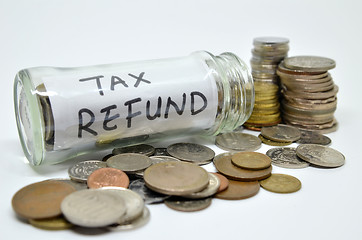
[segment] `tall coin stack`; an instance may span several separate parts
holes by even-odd
[[[251,61],[252,75],[254,80],[255,98],[255,103],[253,111],[250,117],[246,123],[244,123],[244,127],[253,130],[259,130],[264,126],[271,126],[276,125],[281,122],[279,96],[279,79],[276,72],[278,65],[287,55],[289,49],[288,45],[289,41],[287,38],[273,37],[260,37],[254,39],[253,43],[254,47],[252,50],[252,57]]]
[[[304,129],[318,131],[322,133],[327,133],[335,131],[337,127],[337,123],[334,117],[334,113],[337,106],[337,99],[336,95],[338,91],[338,87],[334,84],[333,80],[328,70],[335,68],[335,61],[328,58],[313,56],[297,56],[284,59],[284,60],[279,66],[277,72],[281,80],[282,92],[283,99],[281,103],[283,121],[287,124]]]

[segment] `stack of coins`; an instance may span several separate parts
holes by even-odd
[[[252,51],[252,57],[251,61],[252,75],[254,80],[255,98],[255,102],[254,109],[249,119],[244,125],[247,128],[253,130],[259,130],[264,126],[272,126],[281,123],[279,97],[279,80],[276,72],[278,65],[287,55],[289,48],[288,44],[289,40],[285,38],[273,37],[260,37],[254,39],[253,43],[254,47]]]
[[[327,71],[335,67],[335,62],[331,59],[322,57],[310,56],[297,56],[285,59],[279,66],[277,72],[281,79],[282,93],[283,99],[281,103],[283,121],[287,124],[295,126],[302,129],[318,131],[322,133],[328,133],[336,130],[337,123],[334,117],[334,113],[336,109],[337,103],[336,95],[338,91],[338,87],[334,83],[331,76]]]

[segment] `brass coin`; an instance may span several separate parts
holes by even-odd
[[[212,202],[212,198],[196,199],[173,198],[172,198],[165,200],[165,205],[170,208],[179,211],[186,212],[190,212],[199,211],[204,209],[210,206]]]
[[[228,188],[229,182],[229,181],[226,177],[221,174],[217,173],[211,173],[215,175],[219,178],[220,182],[220,185],[218,190],[217,193],[222,191]]]
[[[279,142],[273,141],[264,137],[263,135],[259,134],[258,136],[264,144],[266,144],[272,146],[286,146],[291,144],[294,142]]]
[[[58,216],[58,217],[43,219],[29,219],[29,223],[33,226],[41,229],[50,230],[63,230],[71,228],[73,225],[73,224],[69,222],[62,216]]]
[[[21,189],[13,196],[12,201],[12,206],[15,212],[20,216],[27,219],[39,219],[50,218],[55,217],[61,215],[61,211],[60,206],[62,201],[65,197],[71,193],[77,190],[72,186],[70,184],[58,181],[41,181],[43,182],[34,183],[27,186]]]
[[[272,192],[279,193],[292,193],[297,191],[301,189],[301,182],[296,178],[292,176],[284,174],[273,174],[268,178],[260,181],[260,185],[265,189]]]
[[[274,141],[281,142],[292,142],[298,140],[301,136],[301,135],[300,131],[296,128],[291,126],[280,124],[276,125],[278,126],[264,127],[262,128],[261,133],[264,137]]]
[[[242,181],[255,181],[259,180],[264,179],[270,176],[272,170],[272,166],[262,170],[251,170],[243,169],[234,165],[232,162],[232,153],[224,153],[217,155],[214,159],[214,164],[217,170],[228,178],[230,179]]]
[[[220,199],[233,200],[238,200],[247,198],[251,197],[255,195],[259,192],[260,186],[259,182],[258,181],[246,182],[237,181],[233,180],[229,180],[229,187],[225,190],[216,194],[215,197]]]
[[[266,155],[261,153],[253,152],[240,152],[233,155],[232,156],[232,163],[235,165],[244,169],[255,170],[261,170],[270,167],[271,163],[271,159]]]
[[[99,188],[112,186],[115,187],[120,187],[127,188],[129,185],[129,179],[125,172],[121,170],[113,168],[101,168],[96,170],[88,177],[87,184],[90,189],[94,189]]]
[[[201,167],[191,163],[181,162],[164,162],[155,164],[146,169],[144,173],[144,179],[146,186],[155,191],[161,193],[168,195],[177,195],[179,196],[189,194],[200,191],[206,188],[209,183],[209,176],[207,171]]]

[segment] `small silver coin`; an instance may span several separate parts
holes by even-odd
[[[345,162],[345,158],[343,154],[336,150],[332,148],[320,145],[314,144],[302,144],[297,147],[296,150],[297,155],[302,159],[314,165],[324,167],[337,167],[342,166]]]
[[[260,139],[257,137],[253,135],[239,132],[233,132],[229,133],[226,133],[218,135],[215,140],[215,144],[222,149],[228,151],[254,151],[260,148],[262,143]]]
[[[301,132],[301,137],[300,139],[296,141],[296,143],[303,144],[315,144],[324,145],[328,145],[331,143],[331,139],[328,137],[317,132],[313,131],[304,130],[300,130]]]
[[[68,171],[69,177],[74,181],[83,182],[87,182],[87,179],[90,174],[97,169],[107,167],[107,164],[104,162],[96,160],[86,160],[88,161],[83,161],[76,164],[69,168]]]
[[[296,57],[291,57],[284,59],[284,66],[291,69],[297,69],[302,70],[308,72],[322,72],[327,71],[334,68],[336,65],[335,61],[331,59],[323,57],[315,56],[294,56]]]
[[[165,200],[165,205],[172,209],[179,211],[186,212],[190,212],[199,211],[204,209],[210,206],[212,201],[212,198],[197,199],[190,199],[178,198],[174,197],[169,199]]]
[[[121,154],[118,154],[114,156],[109,158],[106,162],[107,166],[110,167],[114,168],[119,169],[127,173],[133,173],[144,170],[145,169],[149,167],[152,163],[149,157],[141,154],[133,153],[125,153]]]
[[[215,194],[218,190],[220,186],[220,181],[218,177],[216,175],[209,173],[209,184],[204,190],[190,194],[186,195],[184,195],[181,197],[192,199],[199,199],[209,197]]]
[[[277,124],[279,125],[268,127],[262,127],[261,132],[262,135],[266,138],[274,141],[281,142],[292,142],[297,140],[300,139],[301,135],[300,130],[297,128],[292,126],[281,124]]]
[[[266,154],[268,156],[272,159],[272,164],[276,166],[285,168],[294,169],[304,168],[309,166],[309,163],[299,158],[296,153],[296,149],[295,148],[291,148],[287,147],[289,148],[273,148],[267,151]]]
[[[70,222],[76,225],[86,227],[104,227],[113,224],[117,223],[126,212],[126,205],[122,197],[118,194],[114,192],[110,191],[105,191],[97,189],[85,189],[87,190],[76,191],[64,198],[61,204],[61,210],[66,219]]]
[[[215,155],[215,152],[211,149],[205,146],[199,144],[191,143],[176,143],[167,147],[167,152],[172,156],[183,161],[199,164],[199,165],[204,164],[211,162]]]
[[[146,204],[149,204],[165,202],[163,201],[171,196],[167,195],[166,195],[158,193],[146,187],[145,183],[143,179],[139,179],[132,181],[129,185],[129,189],[139,194],[144,200]]]
[[[121,231],[135,229],[143,226],[150,221],[150,213],[149,209],[145,206],[144,205],[143,211],[141,216],[129,222],[127,222],[123,224],[117,224],[107,227],[108,230],[113,231]]]
[[[138,144],[140,145],[128,146],[129,147],[114,148],[112,152],[113,155],[121,154],[126,153],[135,153],[142,154],[148,156],[154,155],[155,149],[153,146],[145,144]]]

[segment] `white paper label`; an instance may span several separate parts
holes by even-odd
[[[49,96],[54,118],[54,150],[72,148],[80,144],[86,144],[99,141],[105,141],[120,138],[125,138],[143,135],[148,135],[176,130],[206,129],[212,126],[215,120],[218,101],[218,96],[216,84],[205,64],[193,56],[181,58],[110,65],[73,69],[64,69],[60,76],[43,78]]]

